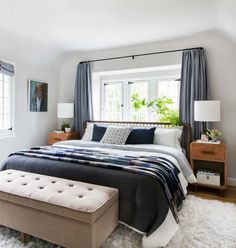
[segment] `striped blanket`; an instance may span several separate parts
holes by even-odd
[[[177,213],[181,208],[183,199],[185,198],[178,176],[180,171],[173,163],[165,158],[158,156],[123,156],[89,149],[79,148],[74,149],[49,146],[43,146],[39,147],[34,147],[30,149],[24,150],[19,151],[11,154],[8,156],[17,155],[22,155],[24,156],[40,158],[52,160],[64,161],[76,164],[82,164],[90,166],[102,167],[108,169],[121,170],[134,173],[143,174],[151,177],[158,181],[162,187],[164,191],[173,215],[178,223],[178,217]]]

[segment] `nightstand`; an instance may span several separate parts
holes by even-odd
[[[217,173],[220,175],[220,185],[214,185],[207,183],[199,183],[199,182],[194,185],[197,190],[197,186],[201,186],[211,188],[215,188],[220,190],[220,194],[222,195],[226,189],[227,187],[227,147],[225,142],[221,142],[220,144],[216,144],[198,143],[195,141],[191,143],[190,148],[190,162],[194,172],[194,173],[196,177],[197,172],[200,171],[209,171]]]
[[[78,134],[74,132],[66,133],[56,133],[52,132],[48,134],[48,144],[51,145],[57,142],[62,141],[74,139],[78,139],[79,137],[79,135]]]

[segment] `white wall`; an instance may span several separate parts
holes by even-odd
[[[12,152],[22,148],[30,147],[36,145],[47,145],[47,136],[48,132],[53,130],[57,127],[56,110],[56,104],[58,100],[58,54],[54,52],[51,48],[46,49],[39,44],[32,44],[22,38],[17,38],[5,33],[1,29],[0,36],[0,58],[14,63],[16,71],[15,78],[15,126],[16,130],[15,137],[10,138],[0,139],[0,163]],[[48,103],[48,112],[36,113],[28,112],[27,107],[27,91],[28,87],[27,80],[32,79],[44,81],[48,83],[49,90]]]
[[[98,58],[102,58],[140,53],[159,51],[182,48],[203,46],[207,52],[208,70],[210,99],[222,100],[222,121],[215,126],[223,132],[223,138],[228,142],[229,156],[229,178],[235,179],[230,181],[230,183],[234,183],[236,179],[236,128],[235,130],[236,117],[235,113],[236,109],[236,99],[235,95],[236,89],[236,72],[235,67],[236,49],[236,45],[229,40],[219,31],[212,32],[204,33],[189,37],[163,42],[144,44],[137,46],[131,46],[122,48],[91,52],[92,53],[76,53],[68,54],[61,66],[59,76],[60,89],[59,90],[59,97],[60,101],[72,101],[74,94],[74,86],[76,70],[76,66],[80,61]],[[134,60],[130,59],[119,60],[104,62],[98,62],[93,64],[93,71],[96,72],[100,71],[117,70],[133,68],[157,66],[164,65],[172,65],[181,63],[181,53],[172,53],[168,54],[135,58]]]

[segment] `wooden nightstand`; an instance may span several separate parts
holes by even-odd
[[[195,141],[191,143],[190,148],[190,162],[193,169],[195,176],[197,173],[197,171],[211,171],[216,172],[220,174],[220,185],[215,185],[199,183],[196,183],[196,189],[197,187],[198,186],[202,186],[211,188],[215,188],[220,190],[220,194],[223,194],[227,187],[227,147],[225,142],[221,142],[220,144],[214,144],[198,143]]]
[[[52,132],[48,134],[48,144],[51,145],[57,142],[62,141],[74,139],[78,139],[79,137],[79,135],[78,134],[74,132],[66,133],[56,133]]]

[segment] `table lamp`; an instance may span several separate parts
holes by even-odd
[[[220,110],[221,102],[217,100],[211,100],[207,101],[195,101],[194,104],[194,121],[205,122],[219,122],[221,118]],[[218,130],[209,130],[209,132],[214,131],[214,133],[219,132]]]
[[[61,119],[65,119],[74,118],[74,103],[58,103],[57,106],[57,118]],[[71,127],[70,122],[66,122],[64,121],[62,125],[62,130],[65,130],[65,132],[69,132],[71,131]]]

